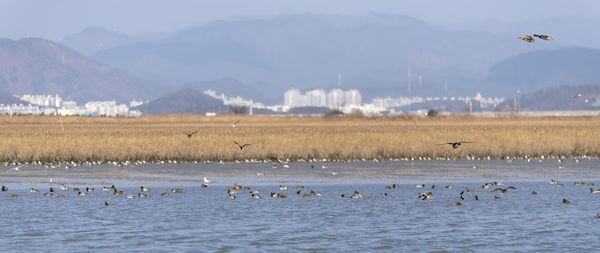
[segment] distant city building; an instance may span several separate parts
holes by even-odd
[[[339,89],[332,89],[327,95],[327,106],[330,108],[335,108],[343,106],[345,103],[345,94],[343,90]]]
[[[361,105],[362,101],[361,95],[359,91],[355,89],[344,91],[340,89],[334,89],[327,93],[324,90],[320,89],[311,90],[303,94],[297,89],[290,89],[285,92],[284,97],[284,107],[289,108],[307,106],[339,108],[350,105]]]
[[[325,91],[321,89],[315,89],[317,90],[312,90],[307,92],[306,94],[307,106],[324,107],[328,104],[326,100],[327,96]]]
[[[291,89],[287,91],[286,91],[284,95],[284,105],[288,107],[296,107],[305,106],[306,104],[306,98],[299,90],[295,89]]]
[[[353,90],[346,91],[344,94],[344,103],[347,105],[361,105],[362,103],[362,99],[361,95],[359,91],[355,89],[351,89]]]
[[[15,95],[15,97],[16,97],[31,104],[36,105],[49,107],[53,107],[57,108],[61,107],[62,98],[58,95],[35,95],[25,94],[21,96]]]

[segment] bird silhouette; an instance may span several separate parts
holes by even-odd
[[[186,132],[182,132],[184,133],[189,137],[187,138],[192,138],[193,135],[199,132],[197,131],[195,131],[190,133]]]
[[[252,144],[245,144],[241,145],[235,141],[232,143],[234,143],[238,146],[240,150],[244,150],[244,148],[251,145]]]
[[[528,35],[524,36],[526,37],[517,37],[517,38],[526,42],[533,43],[531,42],[535,42],[535,40],[532,36]]]
[[[461,141],[459,142],[451,142],[439,144],[437,145],[445,145],[447,144],[453,146],[451,147],[455,149],[458,148],[461,144],[468,143],[476,143],[474,142]]]
[[[539,34],[533,34],[533,36],[539,38],[543,40],[553,40],[553,38],[547,35]]]

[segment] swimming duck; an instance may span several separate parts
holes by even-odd
[[[259,194],[260,192],[260,190],[252,190],[251,193],[254,194]]]
[[[143,192],[149,192],[150,190],[151,189],[143,186],[140,186],[140,190]]]
[[[296,189],[300,190],[305,188],[303,187],[305,186],[296,186]]]
[[[87,187],[85,188],[87,192],[91,192],[96,191],[94,190],[96,189]]]
[[[147,197],[147,194],[143,193],[138,193],[138,197],[140,198],[144,198]]]
[[[78,195],[81,196],[88,196],[88,193],[86,192],[78,192]]]
[[[171,194],[166,192],[164,193],[159,194],[162,196],[170,196]]]
[[[228,198],[233,199],[237,198],[236,197],[235,195],[229,195]]]
[[[60,194],[62,195],[57,195],[54,197],[59,198],[64,198],[67,196]]]
[[[302,193],[302,197],[311,197],[312,195],[304,193],[303,195]]]
[[[395,184],[392,184],[392,188],[399,188],[399,186]]]
[[[129,195],[128,194],[127,199],[133,199],[137,196],[133,195]]]
[[[261,171],[257,171],[257,176],[264,176],[264,172]]]
[[[251,197],[253,199],[260,199],[261,197],[261,196],[256,194],[252,194]]]
[[[562,202],[564,204],[571,204],[571,202],[569,200],[565,199],[563,199]]]
[[[531,194],[533,195],[537,195],[537,192],[534,191],[533,190]]]
[[[431,189],[437,189],[437,186],[433,185],[432,184]]]
[[[589,190],[590,188],[590,193],[597,194],[595,193],[600,193],[600,189],[592,190],[594,189],[590,187]]]
[[[552,178],[549,182],[551,183],[549,184],[556,184],[559,182],[553,179]]]
[[[201,187],[203,188],[207,188],[208,185],[206,184],[202,184]]]
[[[182,189],[178,188],[173,189],[171,190],[173,194],[174,193],[182,193]]]
[[[52,194],[53,193],[46,192],[45,191],[44,196],[51,196]]]
[[[312,194],[316,197],[321,197],[324,195],[322,193],[316,192]]]
[[[456,202],[456,204],[454,205],[458,206],[462,206],[462,203],[460,202]]]
[[[32,188],[31,187],[30,192],[35,193],[39,192],[39,190],[37,189]]]
[[[65,191],[69,189],[69,187],[64,185],[65,184],[61,184],[60,188],[61,186],[61,190]]]
[[[55,192],[55,189],[52,187],[50,187],[49,192]]]
[[[10,198],[11,197],[15,198],[19,196],[16,194],[10,194]]]
[[[423,184],[418,184],[414,187],[419,188],[423,188],[426,186]]]
[[[117,191],[115,188],[113,194],[114,195],[121,195],[125,193],[122,191]]]
[[[109,191],[113,189],[110,187],[105,187],[107,186],[103,187],[103,191]]]
[[[280,185],[279,188],[281,190],[286,190],[289,188],[286,186]]]
[[[365,197],[361,194],[353,194],[350,198],[356,199],[359,198],[363,198]]]
[[[498,196],[494,196],[494,199],[502,199]]]
[[[475,195],[475,200],[478,201],[479,199],[477,195]]]
[[[73,191],[79,192],[81,190],[78,188],[73,188]]]
[[[6,186],[2,185],[1,190],[2,191],[7,191],[8,189]]]
[[[110,205],[106,202],[104,202],[104,206],[108,206]]]
[[[452,185],[448,185],[444,187],[447,189],[453,189],[453,186]]]
[[[388,196],[388,194],[384,192],[382,193],[380,193],[380,195],[386,197],[384,196]]]
[[[495,188],[495,189],[490,192],[492,192],[499,191],[503,193],[503,194],[507,194],[506,193],[508,189],[506,188],[502,189],[504,188]]]

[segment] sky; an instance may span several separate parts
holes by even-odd
[[[159,0],[104,0],[100,1],[66,0],[39,1],[29,0],[0,0],[0,37],[14,39],[26,37],[39,37],[58,41],[67,36],[89,27],[102,27],[115,31],[131,35],[155,32],[170,32],[210,21],[235,18],[262,17],[302,13],[350,15],[358,16],[373,12],[405,15],[418,18],[430,23],[439,24],[450,24],[484,20],[497,20],[505,22],[515,22],[569,16],[582,16],[588,18],[600,18],[600,1],[596,0],[379,0],[176,0],[169,1]]]

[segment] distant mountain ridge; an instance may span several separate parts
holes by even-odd
[[[67,99],[72,99],[82,103],[91,100],[115,100],[121,102],[128,102],[135,99],[147,99],[157,94],[160,89],[154,83],[137,79],[103,64],[89,59],[72,50],[61,45],[44,39],[30,38],[15,41],[6,39],[0,39],[0,90],[9,94],[58,94]]]
[[[524,93],[536,91],[545,88],[562,85],[600,82],[600,73],[597,66],[600,66],[600,50],[596,49],[575,47],[571,47],[552,50],[542,50],[525,53],[505,60],[498,63],[491,67],[489,76],[485,80],[491,90],[507,89],[511,90],[513,95],[518,88]]]
[[[224,105],[222,101],[211,97],[193,88],[185,88],[162,96],[145,104],[132,108],[134,110],[138,110],[144,114],[201,114],[212,113],[223,114],[232,113],[229,107]]]
[[[280,102],[285,90],[292,87],[303,89],[336,87],[338,73],[343,73],[343,88],[367,89],[366,97],[384,96],[388,93],[368,89],[374,86],[397,90],[398,95],[407,95],[407,73],[410,66],[413,80],[412,95],[452,95],[472,93],[481,88],[475,82],[485,75],[488,68],[499,60],[536,49],[554,48],[554,44],[540,44],[534,48],[508,36],[500,36],[485,32],[453,31],[406,16],[374,13],[362,17],[305,14],[281,16],[276,18],[214,22],[189,28],[175,33],[161,41],[136,43],[101,51],[91,57],[141,78],[153,80],[172,87],[197,80],[212,80],[228,77],[240,80],[269,98],[277,97]],[[447,81],[451,89],[442,89]],[[367,84],[359,80],[371,80]]]
[[[92,27],[66,37],[61,40],[60,43],[86,56],[90,56],[100,51],[117,47],[133,43],[138,41],[136,38],[126,35],[107,30],[108,29],[97,27]]]

